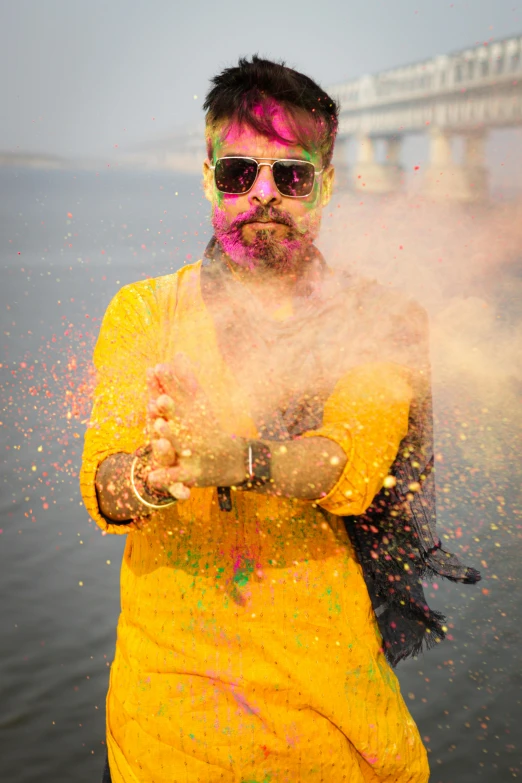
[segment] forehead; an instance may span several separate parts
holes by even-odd
[[[213,138],[213,146],[217,156],[232,155],[248,155],[254,157],[280,158],[282,157],[312,160],[316,157],[312,148],[307,149],[300,144],[295,137],[295,119],[293,122],[281,107],[275,106],[270,110],[274,134],[261,134],[248,125],[234,120],[223,124],[214,131]],[[265,109],[261,106],[256,110],[260,112]],[[283,142],[278,136],[288,140]]]

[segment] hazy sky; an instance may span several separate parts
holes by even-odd
[[[499,38],[522,32],[522,0],[318,0],[266,0],[259,2],[232,0],[187,0],[0,0],[0,151],[32,151],[65,155],[113,156],[115,143],[125,148],[165,136],[171,129],[198,122],[209,78],[242,55],[257,53],[280,59],[315,78],[323,85],[458,49],[493,38]]]

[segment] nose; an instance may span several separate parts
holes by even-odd
[[[249,201],[252,205],[273,205],[281,202],[281,196],[275,184],[271,167],[266,164],[260,164],[257,178],[253,186],[248,195]]]

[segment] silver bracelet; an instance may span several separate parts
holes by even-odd
[[[161,509],[167,507],[177,502],[175,498],[168,500],[164,503],[160,504],[153,504],[144,499],[139,493],[136,487],[135,482],[135,467],[140,456],[135,456],[132,463],[130,477],[130,481],[132,489],[137,499],[144,505],[149,508],[154,509]]]

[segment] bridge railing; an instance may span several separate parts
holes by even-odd
[[[340,101],[342,113],[360,110],[375,105],[413,100],[428,96],[489,86],[493,83],[508,81],[518,74],[522,75],[522,36],[519,36],[471,48],[449,55],[440,56],[404,67],[397,68],[374,75],[370,75],[328,87],[327,91]]]

